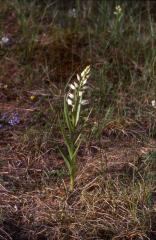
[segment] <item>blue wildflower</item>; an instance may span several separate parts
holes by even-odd
[[[10,126],[14,126],[20,123],[20,119],[18,113],[14,112],[16,113],[13,113],[11,117],[8,121],[8,123]]]

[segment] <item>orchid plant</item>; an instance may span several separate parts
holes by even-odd
[[[68,152],[64,153],[60,150],[60,152],[64,160],[66,165],[69,172],[70,180],[70,190],[73,191],[74,187],[74,183],[76,172],[76,165],[77,155],[79,148],[81,144],[82,136],[82,131],[85,124],[88,119],[89,115],[87,116],[86,120],[82,121],[80,121],[82,106],[88,104],[88,100],[83,99],[84,95],[84,94],[88,88],[87,81],[90,75],[90,66],[88,66],[82,71],[81,75],[77,74],[77,80],[67,86],[70,88],[66,95],[65,93],[64,100],[64,105],[63,120],[64,118],[63,124],[60,124],[61,131],[63,136],[64,142],[66,146],[67,151]]]

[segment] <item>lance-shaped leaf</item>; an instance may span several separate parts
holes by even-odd
[[[63,153],[59,148],[59,151],[64,160],[65,163],[68,169],[70,174],[72,173],[72,167],[69,160]]]
[[[60,126],[61,130],[64,140],[66,146],[68,151],[69,157],[69,161],[72,159],[74,151],[74,146],[73,142],[69,139],[65,133],[65,131],[62,125]]]

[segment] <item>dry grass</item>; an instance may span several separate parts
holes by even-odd
[[[10,160],[6,161],[8,165],[3,165],[3,170],[1,173],[3,180],[1,187],[1,212],[3,223],[2,229],[11,235],[12,239],[84,239],[123,239],[138,239],[142,237],[147,238],[151,232],[155,231],[155,223],[151,219],[151,215],[155,220],[155,209],[154,196],[150,194],[155,191],[154,182],[150,178],[146,180],[144,175],[139,168],[141,165],[137,157],[147,153],[156,151],[155,145],[155,141],[142,143],[138,140],[131,138],[124,141],[114,140],[111,141],[108,137],[102,141],[105,141],[105,150],[100,151],[84,156],[79,158],[79,168],[76,181],[76,187],[73,193],[68,192],[68,177],[62,174],[61,169],[64,168],[62,160],[59,164],[59,159],[54,157],[56,155],[51,152],[50,156],[44,154],[40,154],[32,159],[32,153],[23,151],[20,155],[18,144],[10,154]],[[151,170],[148,165],[148,172]]]

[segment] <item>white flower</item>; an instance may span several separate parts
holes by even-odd
[[[81,106],[81,105],[85,105],[89,103],[88,100],[82,100],[82,97],[85,91],[85,90],[89,88],[86,84],[90,74],[90,66],[87,66],[82,72],[79,76],[79,74],[77,74],[77,79],[78,81],[71,84],[69,84],[69,88],[73,90],[74,91],[69,91],[66,96],[66,100],[68,104],[72,106],[72,111],[77,111],[76,107],[77,108]]]
[[[81,76],[84,82],[84,78],[85,79],[87,80],[89,77],[90,70],[90,66],[91,65],[87,66],[81,74]]]
[[[79,75],[77,73],[77,80],[80,81],[81,80]]]
[[[78,88],[78,85],[75,81],[74,84],[75,88]]]
[[[122,9],[120,5],[117,5],[115,8],[114,15],[120,15],[122,13]]]
[[[87,82],[88,78],[85,78],[83,81],[83,85],[85,85]]]
[[[89,88],[89,86],[83,86],[82,90],[90,89]]]
[[[72,84],[70,84],[69,87],[74,90],[75,90],[76,87]]]
[[[79,96],[80,98],[83,94],[83,91],[79,91]]]
[[[74,95],[70,93],[69,92],[67,96],[72,99],[74,99]]]
[[[72,107],[73,103],[72,100],[68,98],[67,97],[67,101],[68,105],[71,105]]]
[[[1,42],[4,44],[8,44],[10,40],[9,38],[4,36],[4,37],[1,38]]]
[[[81,105],[85,105],[89,103],[89,101],[87,100],[82,100],[81,103]]]
[[[153,100],[151,101],[152,107],[156,108],[156,100]]]
[[[78,88],[78,85],[75,81],[74,83],[69,85],[69,86],[72,90],[76,90],[74,89]]]
[[[77,17],[77,13],[75,8],[71,9],[69,9],[68,14],[69,18],[70,17],[76,18]]]

